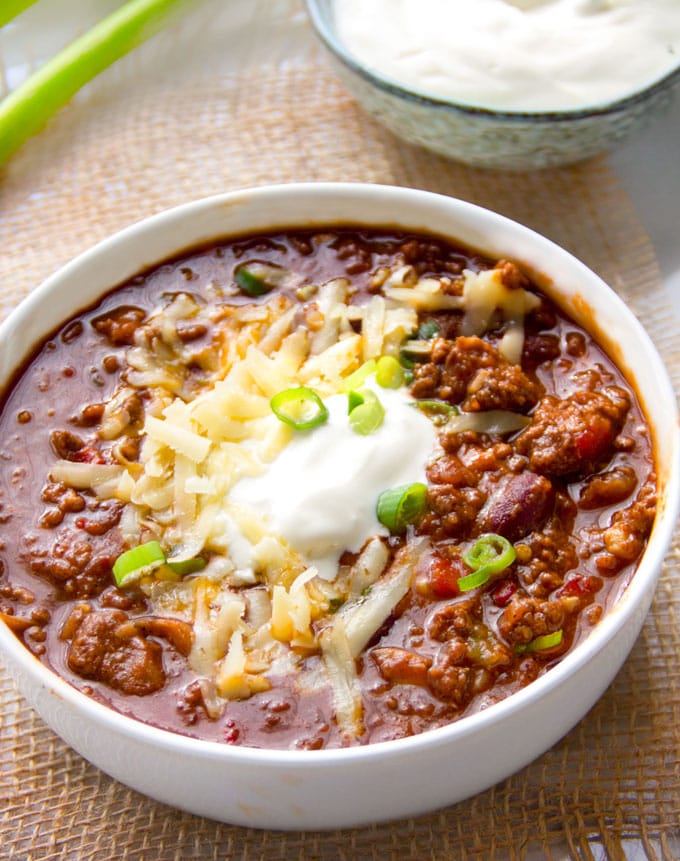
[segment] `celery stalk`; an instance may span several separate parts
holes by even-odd
[[[110,65],[160,30],[166,22],[170,13],[191,0],[130,0],[48,61],[0,103],[0,165],[33,134],[41,130],[53,114],[66,104],[81,87]]]
[[[0,28],[2,27],[30,6],[34,4],[37,0],[5,0],[0,7]]]

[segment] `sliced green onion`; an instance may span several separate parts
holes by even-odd
[[[458,408],[443,400],[431,399],[424,399],[420,400],[414,401],[413,405],[422,411],[428,413],[454,414],[459,412]]]
[[[259,277],[244,266],[235,271],[235,280],[241,289],[250,296],[254,297],[266,294],[273,288],[269,286]]]
[[[381,356],[377,362],[376,371],[376,381],[382,388],[397,389],[403,385],[404,379],[404,369],[394,357],[390,356]]]
[[[168,567],[176,574],[183,576],[190,574],[195,573],[204,569],[206,565],[206,560],[201,556],[180,561],[167,560]]]
[[[385,413],[384,408],[375,393],[368,389],[357,392],[348,392],[349,412],[349,423],[353,430],[360,435],[369,435],[375,432],[383,424]]]
[[[336,598],[332,598],[329,600],[328,609],[329,613],[334,614],[339,611],[342,606],[345,603],[346,599],[340,597]]]
[[[553,648],[561,644],[563,639],[563,629],[537,637],[525,645],[520,645],[516,647],[516,652],[520,653],[543,651]]]
[[[113,574],[117,587],[123,587],[129,585],[162,565],[166,562],[165,554],[158,541],[152,540],[122,553],[115,561],[113,567]]]
[[[328,410],[318,395],[310,389],[305,387],[298,387],[281,391],[272,397],[270,404],[272,410],[278,419],[297,430],[306,430],[314,428],[326,422],[329,415]]]
[[[363,394],[358,391],[350,391],[347,393],[348,399],[348,415],[357,407],[365,403],[365,399]]]
[[[474,571],[470,574],[459,578],[457,582],[460,591],[465,592],[484,585],[491,578],[491,571],[485,566]]]
[[[234,274],[235,281],[244,292],[253,297],[264,295],[284,283],[290,275],[289,271],[279,266],[261,261],[253,260],[241,264],[235,269]]]
[[[404,342],[401,348],[400,354],[400,358],[403,364],[404,360],[416,362],[423,362],[427,360],[431,354],[432,350],[432,344],[430,340],[425,340],[415,339]]]
[[[363,363],[360,367],[343,380],[341,387],[341,392],[349,392],[360,388],[368,377],[376,371],[376,360],[372,358]]]
[[[458,579],[458,586],[461,591],[468,591],[483,585],[494,575],[503,571],[516,560],[516,552],[514,546],[503,536],[493,533],[487,533],[479,538],[476,543],[463,554],[462,558],[466,565],[472,569],[472,573]]]
[[[416,334],[416,339],[421,340],[429,340],[438,335],[441,329],[440,325],[434,320],[428,320],[420,324]]]
[[[419,482],[399,486],[385,491],[379,497],[376,510],[377,519],[392,533],[397,534],[403,533],[409,525],[416,522],[425,510],[427,502],[427,486]]]
[[[504,570],[516,560],[516,552],[514,546],[503,536],[493,533],[488,533],[481,536],[462,556],[464,562],[474,571],[484,568],[488,569],[490,574],[495,574]]]
[[[424,399],[414,401],[413,406],[432,418],[435,424],[444,424],[448,418],[459,413],[458,407],[441,400],[432,400]]]
[[[42,129],[53,115],[70,100],[81,87],[114,62],[158,32],[167,21],[170,14],[191,0],[129,0],[123,5],[44,64],[0,103],[0,164],[9,158],[29,137]],[[7,13],[3,10],[2,19],[6,20],[27,4],[14,2]]]
[[[4,0],[2,7],[0,10],[0,27],[2,27],[26,9],[35,3],[37,0]]]

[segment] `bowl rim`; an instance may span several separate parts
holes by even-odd
[[[484,220],[490,232],[493,225],[525,235],[535,245],[565,262],[590,281],[611,294],[610,300],[638,332],[655,363],[663,389],[667,392],[674,428],[660,515],[655,522],[652,536],[636,572],[618,599],[592,631],[554,667],[522,689],[483,710],[414,736],[351,747],[306,751],[240,746],[200,739],[153,726],[88,697],[36,658],[4,624],[0,624],[0,658],[9,657],[14,679],[32,679],[45,690],[100,726],[116,734],[171,753],[191,755],[200,759],[255,765],[265,763],[283,769],[293,766],[306,772],[354,762],[376,763],[399,752],[415,752],[444,747],[475,734],[542,699],[601,653],[609,641],[649,601],[680,512],[680,432],[675,393],[662,361],[645,330],[623,300],[600,277],[569,252],[532,229],[495,212],[457,198],[418,189],[365,183],[315,183],[311,182],[264,186],[223,193],[171,207],[134,223],[105,238],[56,271],[23,299],[0,326],[0,341],[4,340],[22,317],[44,307],[45,300],[80,269],[105,254],[124,254],[126,247],[146,234],[162,231],[173,236],[177,256],[185,250],[177,241],[176,227],[202,214],[254,203],[267,203],[304,194],[322,200],[344,195],[357,200],[381,198],[394,204],[394,212],[406,211],[410,202],[433,208],[443,204],[459,220],[467,214]],[[292,213],[288,222],[292,230],[309,222]],[[319,226],[342,223],[337,219],[320,217],[314,223]],[[19,369],[31,348],[11,364],[13,372]],[[173,257],[173,252],[148,265],[154,267]],[[398,218],[403,229],[408,229],[409,216]],[[3,387],[10,385],[14,377],[9,373]],[[93,302],[105,294],[105,290],[92,297]],[[235,236],[238,232],[232,231],[220,235]],[[415,216],[411,228],[419,228]],[[214,239],[221,237],[216,229]]]
[[[309,17],[317,34],[329,51],[351,71],[373,86],[392,96],[421,106],[440,111],[451,111],[482,120],[498,120],[509,123],[515,122],[535,125],[573,122],[627,112],[631,108],[653,98],[657,93],[670,88],[680,80],[680,57],[675,66],[656,80],[624,97],[606,102],[601,102],[579,108],[528,111],[492,108],[444,98],[416,90],[390,77],[383,77],[377,70],[367,67],[349,51],[330,22],[332,0],[328,6],[328,16],[323,11],[324,0],[304,0]]]

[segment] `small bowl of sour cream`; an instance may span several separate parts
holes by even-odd
[[[610,149],[646,123],[651,114],[667,105],[680,87],[680,4],[675,0],[474,0],[305,0],[312,23],[334,59],[337,72],[358,101],[383,124],[404,139],[473,166],[520,170],[550,167],[579,161]]]

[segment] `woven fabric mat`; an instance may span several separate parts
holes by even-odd
[[[630,304],[652,334],[680,390],[680,333],[661,286],[650,242],[603,157],[569,169],[518,175],[471,170],[405,145],[368,119],[334,78],[293,1],[278,24],[291,23],[287,45],[295,47],[218,78],[158,75],[159,44],[106,74],[12,161],[0,176],[0,306],[2,316],[55,268],[112,231],[168,206],[216,192],[272,182],[336,180],[383,182],[434,190],[481,204],[518,220],[553,238],[598,271]],[[615,682],[591,712],[559,744],[517,775],[471,800],[429,816],[347,832],[287,833],[248,830],[203,820],[153,802],[111,780],[74,753],[37,718],[0,670],[0,856],[10,859],[95,861],[103,858],[195,861],[206,859],[540,859],[679,859],[680,853],[680,543],[677,535],[642,635]]]

